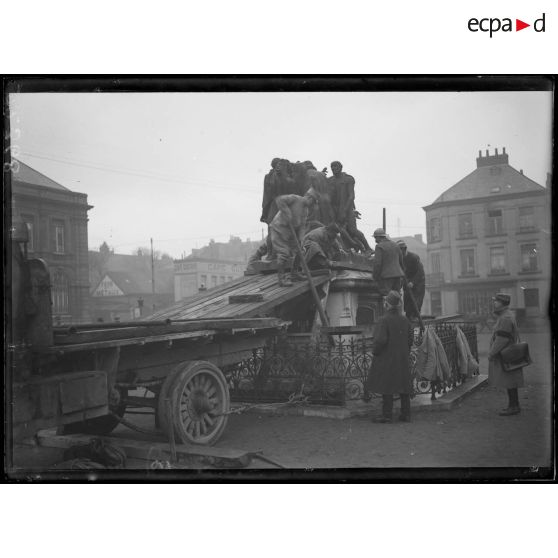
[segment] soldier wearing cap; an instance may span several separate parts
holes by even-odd
[[[418,318],[417,312],[420,313],[425,293],[425,275],[424,268],[419,256],[412,252],[408,251],[407,246],[404,240],[398,240],[397,243],[403,255],[403,264],[405,276],[404,311],[407,317],[410,319]],[[416,303],[416,310],[410,299],[409,290]]]
[[[400,394],[401,408],[399,421],[410,422],[410,395],[412,391],[412,381],[409,363],[409,355],[413,340],[413,329],[408,319],[400,313],[401,298],[398,292],[390,291],[384,301],[386,312],[375,327],[372,349],[373,357],[369,376],[367,380],[367,391],[383,395],[382,415],[376,418],[374,422],[387,423],[392,422],[393,402],[393,394]]]
[[[501,361],[500,352],[509,345],[518,341],[518,333],[515,317],[509,308],[510,296],[504,293],[497,293],[493,299],[493,312],[497,318],[493,330],[488,353],[489,367],[488,371],[490,384],[507,390],[508,398],[508,406],[499,413],[502,417],[521,413],[518,394],[518,388],[525,386],[522,369],[507,371],[503,369]]]
[[[306,224],[309,212],[317,202],[319,197],[313,189],[309,189],[303,196],[292,194],[279,196],[276,201],[279,210],[270,225],[271,239],[273,253],[277,256],[278,274],[278,280],[279,286],[292,286],[292,279],[296,277],[295,269],[291,270],[291,277],[286,279],[285,274],[286,265],[291,258],[296,255],[296,241],[293,237],[292,230],[293,230],[300,244],[306,231]]]
[[[373,277],[377,284],[378,289],[382,295],[386,296],[389,291],[399,291],[402,286],[402,280],[404,273],[403,255],[399,247],[394,241],[388,239],[383,228],[377,228],[373,234],[377,244],[373,262]]]

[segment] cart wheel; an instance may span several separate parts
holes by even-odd
[[[170,397],[170,394],[177,375],[181,372],[188,363],[181,363],[173,369],[169,373],[162,384],[158,396],[155,416],[156,422],[156,427],[162,430],[165,434],[168,434],[169,422],[167,415],[166,403],[166,399]]]
[[[172,385],[168,392],[171,408],[171,420],[178,438],[183,442],[210,445],[217,441],[225,429],[228,417],[225,413],[229,410],[230,401],[228,387],[223,373],[211,363],[203,361],[194,361],[183,364],[180,370],[176,371]]]
[[[114,404],[109,404],[109,410],[117,416],[110,415],[106,415],[83,421],[69,424],[63,426],[63,430],[64,434],[74,434],[79,433],[95,435],[101,435],[108,434],[114,430],[119,424],[119,419],[124,416],[126,409],[126,404],[124,400],[128,394],[128,390],[118,389],[118,402]]]

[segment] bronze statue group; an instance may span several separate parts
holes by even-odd
[[[271,168],[264,179],[261,221],[268,225],[267,240],[250,259],[250,264],[263,258],[276,261],[279,286],[291,286],[295,280],[301,279],[296,246],[298,241],[309,269],[327,269],[337,260],[347,257],[348,253],[361,254],[373,260],[373,274],[381,293],[384,297],[392,290],[405,292],[405,314],[411,319],[419,317],[425,290],[425,279],[423,266],[418,255],[408,251],[404,241],[392,242],[383,229],[376,229],[373,235],[376,242],[375,251],[369,244],[364,234],[356,227],[360,215],[355,206],[355,179],[344,171],[341,161],[333,161],[330,165],[332,175],[327,177],[327,168],[318,171],[311,161],[293,163],[284,158],[274,158],[271,162]]]

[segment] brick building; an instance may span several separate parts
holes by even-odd
[[[505,292],[511,295],[511,307],[516,309],[519,318],[524,316],[533,318],[545,315],[549,296],[551,270],[550,205],[550,188],[543,187],[509,165],[509,157],[504,148],[502,154],[496,149],[493,155],[479,153],[476,169],[443,193],[431,204],[423,208],[426,213],[427,235],[426,286],[425,311],[437,315],[460,313],[471,316],[488,315],[491,307],[491,297],[497,292]]]
[[[87,194],[74,192],[54,181],[18,160],[13,160],[11,180],[12,192],[12,215],[14,219],[19,218],[27,224],[29,233],[28,252],[30,258],[41,258],[47,263],[51,278],[53,319],[57,322],[68,323],[86,322],[90,320],[89,305],[89,288],[87,211],[93,207],[87,204]]]

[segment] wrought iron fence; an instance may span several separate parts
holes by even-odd
[[[310,402],[341,405],[348,401],[362,399],[365,395],[365,386],[372,362],[372,338],[354,338],[339,335],[329,341],[313,342],[278,338],[268,346],[255,349],[251,357],[235,365],[225,368],[224,372],[229,384],[232,399],[240,401],[286,401],[293,393],[307,396]],[[418,347],[422,341],[422,333],[416,328],[413,348],[409,354],[415,393],[439,392],[451,389],[463,381],[459,374],[458,356],[456,342],[456,323],[432,325],[444,346],[450,367],[450,381],[433,383],[417,375],[416,358]],[[470,324],[459,324],[466,335],[473,354],[477,359],[476,328]]]

